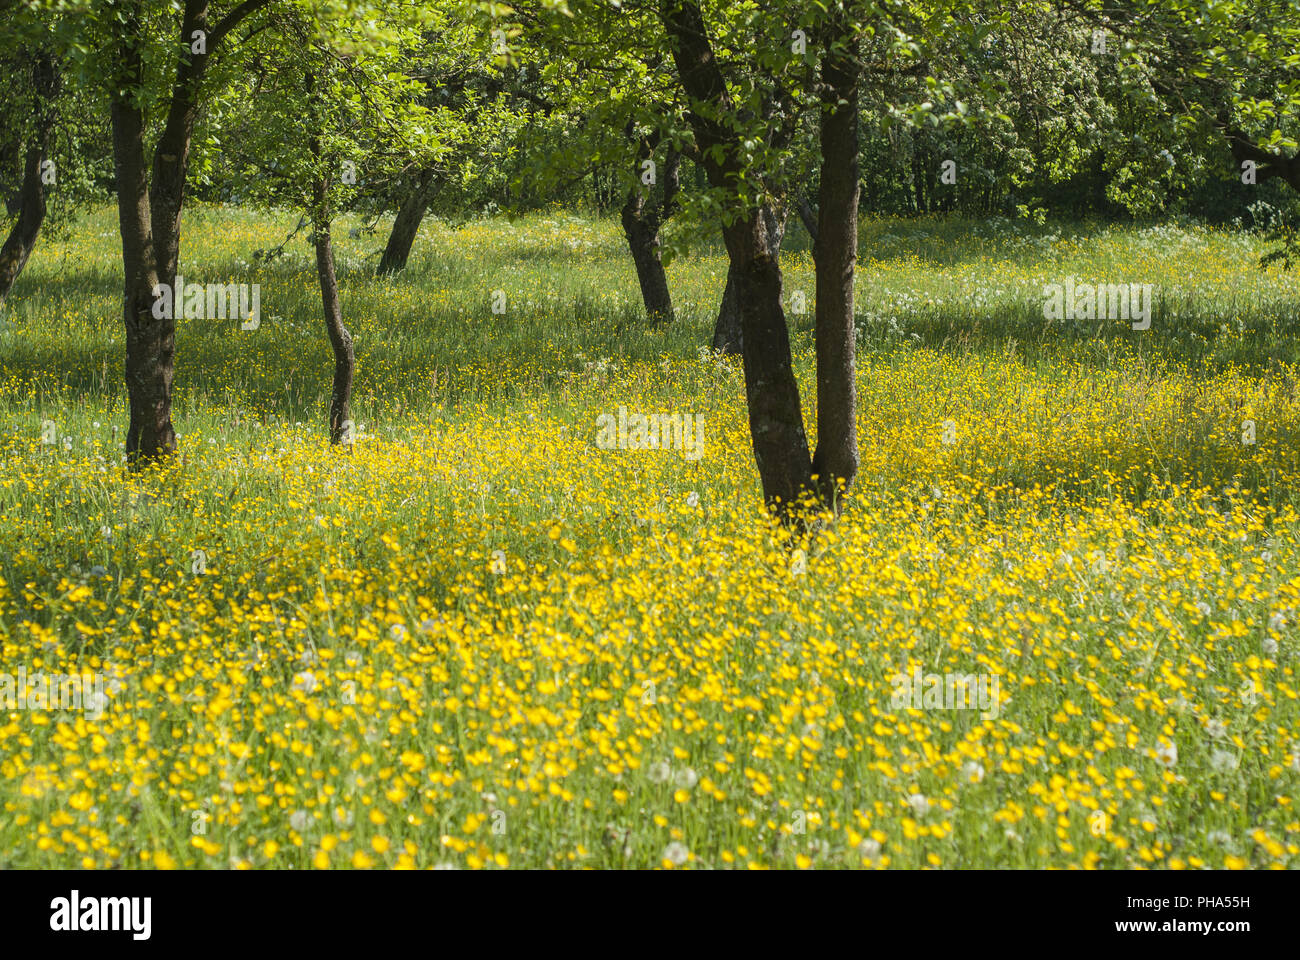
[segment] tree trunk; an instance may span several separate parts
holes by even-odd
[[[174,319],[153,317],[153,291],[158,281],[150,224],[150,203],[144,154],[144,120],[138,108],[123,98],[112,103],[112,120],[118,204],[124,271],[123,317],[126,336],[125,377],[128,389],[130,421],[126,441],[127,461],[134,467],[165,458],[175,452],[175,434],[170,417],[174,345]]]
[[[815,318],[818,403],[818,442],[812,465],[825,503],[839,509],[841,500],[852,487],[859,465],[856,426],[856,394],[854,288],[859,197],[857,43],[848,25],[837,23],[845,44],[830,44],[822,67],[823,93],[820,121],[821,167],[818,223],[815,231],[816,301]]]
[[[316,184],[316,221],[314,225],[314,243],[318,276],[321,290],[324,318],[334,358],[334,368],[329,415],[330,442],[337,445],[345,440],[345,429],[350,430],[351,413],[350,402],[355,366],[355,357],[352,337],[344,325],[339,297],[332,246],[331,225],[328,216],[321,216],[319,212],[325,209],[326,187],[322,181]]]
[[[635,187],[630,190],[621,211],[621,222],[636,269],[646,315],[655,324],[670,322],[675,318],[665,270],[661,260],[659,233],[662,224],[674,213],[680,174],[680,154],[670,148],[667,152],[658,183],[648,191]],[[637,168],[639,172],[641,162],[653,156],[653,147],[659,141],[657,136],[638,145]],[[628,137],[634,133],[629,123]]]
[[[729,260],[726,283],[715,325],[711,349],[730,355],[740,355],[742,351],[742,336],[735,267]]]
[[[729,263],[726,284],[716,321],[712,344],[713,350],[730,355],[741,355],[743,351],[743,338],[740,319],[740,308],[737,291],[735,266]],[[785,230],[785,214],[769,206],[763,207],[762,218],[768,234],[769,244],[778,257]]]
[[[125,271],[123,313],[126,336],[126,375],[130,417],[126,443],[128,461],[136,468],[175,454],[176,438],[171,419],[175,324],[173,317],[153,317],[153,290],[160,282],[174,288],[177,273],[184,189],[193,129],[198,115],[200,84],[211,56],[230,32],[255,12],[267,6],[271,0],[244,0],[210,28],[207,20],[208,0],[184,0],[178,61],[165,121],[154,152],[152,186],[144,149],[147,122],[143,109],[145,82],[142,3],[125,3],[115,32],[120,58],[112,83],[112,122],[119,216]],[[193,49],[195,31],[202,31],[207,46],[199,53]],[[173,289],[173,316],[184,293]]]
[[[761,216],[768,240],[768,246],[773,256],[779,262],[780,255],[787,224],[788,212],[786,206],[770,203],[763,205],[760,209]]]
[[[791,507],[814,490],[811,463],[797,383],[794,376],[788,331],[782,301],[782,276],[779,264],[779,250],[774,247],[762,209],[728,228],[724,234],[735,271],[736,294],[740,309],[741,342],[749,420],[754,452],[766,502],[778,515],[787,516]]]
[[[0,304],[5,300],[26,263],[34,246],[46,213],[46,204],[41,172],[41,165],[46,155],[46,138],[42,137],[27,149],[23,179],[18,199],[18,217],[0,251]]]
[[[138,103],[128,93],[143,86],[144,71],[140,39],[142,27],[135,11],[126,23],[122,51],[123,87],[112,102],[111,113],[118,208],[124,271],[123,315],[126,344],[125,372],[130,420],[126,440],[127,459],[133,469],[169,456],[175,452],[175,433],[170,419],[174,342],[174,319],[153,316],[153,291],[159,281],[151,225],[150,197],[145,156],[145,120]]]
[[[58,76],[53,59],[46,54],[36,55],[33,65],[33,89],[36,101],[34,116],[35,125],[26,152],[23,178],[17,200],[18,216],[0,252],[0,305],[5,300],[26,263],[33,249],[46,214],[46,202],[42,166],[48,155],[54,119],[54,103],[58,93]]]
[[[791,508],[814,490],[807,438],[804,431],[798,387],[793,371],[789,337],[781,301],[782,285],[778,247],[773,245],[764,210],[749,207],[724,229],[724,238],[735,274],[736,293],[740,308],[742,350],[751,438],[766,503],[782,520],[792,520]],[[687,111],[699,153],[711,186],[733,192],[745,173],[740,158],[741,145],[723,119],[735,110],[714,53],[697,0],[661,0],[661,17],[672,44],[675,66],[687,97],[705,108]]]
[[[646,194],[637,188],[629,192],[621,214],[622,225],[635,265],[639,284],[647,317],[655,324],[670,322],[675,318],[665,271],[660,258],[657,217],[653,213],[647,214]]]
[[[400,207],[377,270],[377,275],[382,276],[396,274],[405,268],[421,223],[426,212],[434,187],[433,171],[425,171],[420,176],[411,192]]]

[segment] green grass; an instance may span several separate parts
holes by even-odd
[[[720,246],[683,252],[668,269],[679,322],[648,327],[617,224],[563,213],[423,228],[408,271],[390,280],[370,276],[384,236],[350,236],[351,219],[335,225],[345,321],[357,337],[356,448],[332,451],[324,439],[331,362],[310,249],[300,235],[273,264],[254,264],[253,251],[278,245],[298,221],[286,214],[196,206],[187,212],[181,271],[192,281],[261,283],[263,324],[253,332],[232,321],[178,322],[174,413],[182,458],[164,471],[125,475],[119,259],[113,211],[100,209],[36,251],[0,322],[0,663],[32,672],[89,670],[119,681],[105,714],[0,708],[0,866],[624,866],[864,866],[1296,866],[1300,740],[1297,665],[1300,403],[1296,396],[1295,277],[1255,266],[1264,249],[1255,236],[1195,228],[864,220],[858,278],[861,475],[846,517],[793,544],[762,513],[738,363],[704,352],[726,275]],[[1166,294],[1148,332],[1119,323],[1053,324],[1042,319],[1042,285],[1065,278],[1154,283]],[[595,448],[596,418],[619,408],[704,415],[705,457]],[[996,677],[1006,699],[996,714],[893,706],[891,678],[915,668]],[[807,423],[813,424],[811,258],[795,224],[783,258],[787,292],[806,291],[810,314],[789,318]],[[508,293],[504,316],[489,309],[495,289]]]

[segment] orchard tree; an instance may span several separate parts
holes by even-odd
[[[828,431],[819,437],[826,451],[819,459],[828,476],[814,478],[782,301],[782,282],[777,242],[763,213],[771,200],[763,175],[778,167],[789,136],[774,139],[771,127],[793,129],[805,71],[808,35],[790,9],[725,11],[710,25],[697,0],[660,0],[660,13],[685,95],[696,154],[707,175],[735,277],[739,305],[748,413],[755,456],[766,502],[784,517],[811,496],[829,504],[852,483],[857,463],[854,386],[852,289],[857,217],[856,36],[860,26],[850,11],[836,11],[816,24],[816,33],[829,46],[823,69],[822,153],[843,162],[846,138],[849,164],[846,172],[823,165],[818,248],[818,285],[824,269],[837,273],[828,284],[840,292],[817,323],[819,418]],[[726,74],[711,37],[723,32],[730,48],[750,51],[746,69]],[[763,102],[780,104],[775,111],[761,109]],[[847,252],[842,246],[849,238],[855,242]]]
[[[398,273],[406,267],[419,227],[432,201],[440,191],[448,191],[461,201],[484,169],[503,133],[519,122],[517,113],[499,88],[497,63],[502,57],[492,49],[501,45],[500,29],[488,15],[478,9],[429,9],[430,19],[407,53],[409,75],[420,83],[420,101],[434,117],[439,134],[440,148],[437,161],[414,164],[404,170],[381,195],[386,208],[396,205],[397,213],[376,270],[380,276]]]
[[[214,66],[228,50],[242,42],[241,30],[255,31],[266,10],[290,0],[247,0],[218,7],[204,0],[56,0],[50,5],[62,9],[59,38],[87,81],[109,102],[124,275],[123,318],[126,336],[125,375],[128,389],[130,421],[126,438],[127,460],[136,467],[174,454],[177,440],[171,418],[175,326],[173,318],[154,316],[155,291],[162,285],[173,287],[178,267],[185,188],[193,131],[207,100],[226,78]]]
[[[22,0],[31,7],[60,10],[58,37],[62,49],[75,59],[85,80],[109,102],[124,271],[123,319],[126,332],[126,372],[130,417],[126,443],[128,461],[136,467],[173,455],[177,442],[171,416],[176,323],[170,316],[154,316],[155,291],[174,286],[178,268],[185,189],[196,124],[216,93],[239,77],[239,48],[260,38],[274,12],[295,12],[311,23],[361,25],[395,17],[417,25],[426,19],[428,7],[363,0],[243,0],[219,5],[200,0]],[[288,37],[272,36],[275,42],[291,43]]]
[[[702,4],[701,0],[660,0],[620,5],[628,19],[640,27],[621,35],[609,30],[582,5],[575,5],[574,44],[581,48],[591,34],[608,47],[612,35],[640,59],[642,76],[657,68],[659,51],[668,46],[683,109],[664,115],[662,136],[706,174],[709,189],[688,201],[696,216],[720,224],[729,258],[729,291],[723,298],[737,308],[739,331],[714,340],[738,340],[744,368],[750,431],[765,500],[777,514],[789,520],[804,502],[838,509],[857,473],[854,289],[859,188],[858,121],[863,41],[891,68],[916,66],[921,50],[914,38],[967,10],[963,4],[835,0],[810,4]],[[817,278],[816,333],[818,448],[809,452],[785,315],[779,255],[786,215],[795,200],[813,235]],[[926,101],[905,118],[910,122],[941,121],[961,104]],[[808,173],[810,151],[818,168],[818,213],[797,192]],[[802,150],[801,126],[810,115],[818,120],[817,142],[812,151]],[[609,77],[606,88],[618,91],[632,73],[625,66]],[[598,105],[617,101],[617,92],[593,98]],[[933,91],[946,94],[949,87],[931,77]],[[604,61],[619,69],[621,61],[607,56]]]
[[[591,174],[608,173],[623,195],[619,218],[634,265],[646,315],[654,324],[673,321],[674,313],[660,231],[679,209],[682,158],[680,92],[671,58],[661,53],[643,57],[644,38],[660,31],[652,5],[583,3],[575,7],[572,18],[524,12],[517,34],[508,38],[507,57],[515,76],[526,69],[537,78],[533,99],[546,110],[530,130],[531,175],[545,187],[557,188]]]
[[[439,125],[449,114],[429,111],[424,103],[426,91],[409,56],[420,44],[419,28],[403,21],[399,3],[373,9],[365,23],[311,18],[302,8],[277,12],[273,21],[278,33],[292,42],[271,45],[257,75],[247,74],[238,87],[245,114],[227,120],[242,133],[236,158],[250,197],[299,209],[310,224],[325,327],[334,360],[327,422],[331,443],[343,445],[352,441],[351,395],[355,371],[354,339],[345,324],[332,242],[333,220],[370,184],[386,182],[405,169],[431,169],[444,154]]]
[[[102,113],[61,51],[59,38],[65,14],[33,4],[12,4],[0,33],[0,114],[6,121],[0,129],[0,195],[13,222],[0,249],[0,305],[4,302],[32,252],[42,230],[65,228],[79,206],[102,196],[110,169],[104,159],[108,151],[107,124],[100,119]]]

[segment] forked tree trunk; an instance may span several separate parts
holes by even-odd
[[[152,187],[145,155],[146,120],[138,94],[145,88],[143,5],[138,0],[121,4],[116,37],[120,56],[112,85],[112,119],[119,216],[125,273],[123,312],[126,335],[126,374],[130,417],[126,445],[128,460],[134,468],[174,455],[177,440],[171,421],[175,320],[152,317],[154,285],[174,286],[177,272],[185,180],[193,130],[198,115],[200,85],[210,58],[230,32],[272,0],[244,0],[213,25],[208,24],[209,0],[184,0],[180,36],[181,48],[164,124],[154,151]],[[195,51],[195,33],[202,33],[206,46]],[[173,289],[173,306],[181,299]]]
[[[857,133],[857,27],[842,13],[831,25],[823,63],[822,172],[819,219],[814,239],[817,274],[817,342],[820,446],[817,471],[830,481],[815,487],[781,298],[780,241],[785,219],[768,210],[751,210],[724,230],[739,311],[751,435],[766,501],[783,520],[793,519],[788,506],[809,494],[837,507],[836,486],[850,484],[857,471],[854,368],[853,292],[858,194]],[[693,105],[688,114],[703,166],[713,187],[733,191],[746,176],[736,135],[724,119],[735,110],[713,50],[697,0],[660,0],[661,17],[670,39],[682,87]]]
[[[5,300],[33,250],[46,213],[46,203],[43,165],[48,153],[54,119],[54,101],[57,94],[58,77],[53,59],[45,55],[38,55],[33,64],[33,91],[36,96],[34,116],[35,126],[25,154],[23,178],[17,200],[18,216],[0,252],[0,304]]]
[[[314,226],[314,243],[318,276],[322,297],[324,319],[334,358],[334,367],[329,414],[330,442],[337,445],[345,440],[345,426],[352,419],[350,403],[355,367],[355,356],[352,338],[343,321],[332,247],[330,218],[319,213],[325,209],[326,185],[319,181],[316,185],[316,216]]]
[[[425,171],[420,176],[412,190],[400,207],[377,270],[379,276],[395,274],[405,269],[420,226],[435,188],[435,183],[432,171]]]
[[[815,318],[818,403],[818,444],[812,463],[825,503],[838,507],[853,484],[859,463],[856,429],[856,390],[854,293],[859,195],[857,41],[841,22],[842,45],[832,44],[822,65],[823,95],[820,120],[821,163],[819,217],[815,232],[816,296]]]

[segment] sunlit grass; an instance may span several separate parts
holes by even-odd
[[[409,271],[393,281],[368,278],[379,239],[338,229],[346,322],[359,335],[354,449],[329,449],[323,428],[330,365],[309,249],[299,238],[281,262],[253,267],[251,251],[280,243],[294,218],[198,207],[186,220],[184,274],[195,280],[261,282],[264,324],[251,332],[234,322],[182,321],[176,358],[181,462],[146,477],[123,476],[120,296],[111,212],[84,220],[68,240],[41,246],[11,299],[0,353],[0,672],[99,672],[112,681],[105,714],[0,709],[0,866],[870,866],[1295,867],[1300,850],[1297,631],[1300,608],[1296,369],[1294,277],[1259,271],[1253,237],[1186,228],[1019,232],[1010,225],[866,223],[859,284],[861,472],[856,500],[842,521],[792,545],[762,515],[737,363],[702,354],[726,273],[719,249],[682,254],[669,270],[681,322],[653,331],[640,318],[634,275],[614,224],[558,214],[511,223],[426,224]],[[1075,276],[1151,282],[1172,292],[1150,332],[1117,323],[1055,329],[1041,319],[1041,283]],[[705,456],[597,449],[596,418],[619,408],[704,415]],[[894,707],[892,677],[913,670],[997,676],[998,712]],[[807,418],[813,423],[810,316],[791,317]],[[787,289],[813,292],[811,262],[794,234],[785,261]],[[490,313],[494,289],[508,292],[506,315]]]

